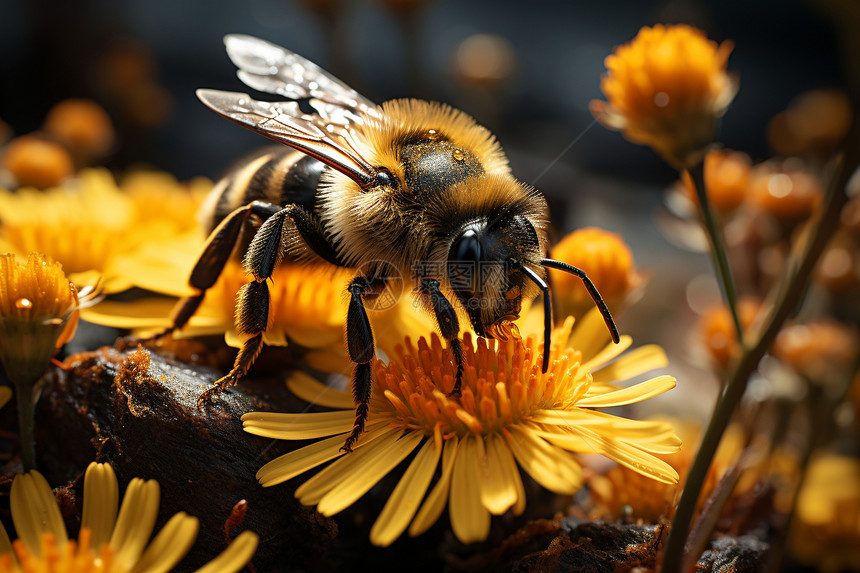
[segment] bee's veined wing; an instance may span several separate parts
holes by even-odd
[[[330,121],[317,114],[305,114],[296,101],[278,102],[267,102],[255,100],[247,94],[206,89],[199,89],[196,93],[199,99],[210,108],[230,120],[272,139],[286,144],[316,158],[343,173],[366,188],[374,179],[377,171],[355,151],[352,141],[352,135],[348,127],[336,121]]]
[[[351,122],[361,121],[361,115],[379,118],[380,112],[376,105],[310,61],[292,52],[274,44],[248,35],[231,34],[224,37],[225,47],[230,58],[239,69],[236,74],[246,85],[260,91],[280,95],[290,100],[305,99],[319,100],[314,107],[318,110],[323,107],[328,108],[320,113]]]

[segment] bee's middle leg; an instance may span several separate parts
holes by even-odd
[[[422,294],[429,297],[440,332],[447,341],[452,352],[456,370],[455,383],[452,391],[447,395],[456,397],[461,395],[462,376],[464,369],[464,356],[459,337],[460,328],[459,321],[454,308],[439,288],[439,281],[432,278],[422,278],[420,287]]]

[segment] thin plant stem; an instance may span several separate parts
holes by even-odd
[[[860,162],[860,135],[856,120],[846,140],[849,144],[837,174],[831,182],[827,202],[807,242],[803,245],[798,264],[789,265],[775,297],[775,303],[764,327],[760,332],[756,342],[748,348],[734,366],[728,381],[716,404],[714,412],[693,462],[673,520],[664,555],[663,573],[675,573],[680,571],[684,557],[695,560],[696,556],[685,556],[686,541],[697,500],[715,452],[724,432],[744,393],[748,379],[775,338],[785,320],[796,310],[802,300],[816,265],[828,241],[839,225],[840,212],[847,201],[846,185]]]
[[[706,194],[704,174],[704,159],[689,170],[696,192],[703,224],[710,243],[712,257],[716,273],[719,278],[722,291],[730,311],[736,331],[738,341],[743,345],[743,330],[739,319],[737,307],[737,293],[724,242]]]
[[[22,462],[25,472],[36,469],[35,438],[35,404],[33,398],[33,383],[20,382],[15,384],[15,392],[17,403],[19,427],[19,439],[21,451]]]

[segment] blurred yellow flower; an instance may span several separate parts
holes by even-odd
[[[584,270],[595,285],[609,308],[615,313],[630,302],[630,296],[644,281],[643,276],[636,271],[632,251],[620,235],[593,227],[587,227],[572,232],[565,236],[551,251],[551,258],[564,262]],[[549,273],[552,289],[553,309],[557,316],[565,317],[569,315],[580,317],[594,306],[593,300],[580,279],[573,275],[550,268]]]
[[[625,388],[612,384],[665,365],[665,356],[659,347],[646,346],[619,357],[632,342],[625,336],[619,345],[606,345],[605,327],[598,314],[571,334],[573,318],[555,332],[549,370],[541,373],[542,347],[535,336],[494,342],[463,335],[465,368],[461,398],[447,397],[454,384],[455,368],[451,354],[436,334],[413,345],[408,336],[387,365],[378,360],[373,363],[373,394],[367,428],[350,455],[339,451],[353,424],[354,406],[350,393],[328,387],[303,374],[293,377],[288,384],[297,396],[336,411],[302,414],[255,412],[242,416],[246,432],[287,441],[325,438],[268,462],[256,475],[264,486],[276,485],[332,460],[336,460],[299,487],[294,494],[304,505],[316,505],[319,512],[330,516],[350,506],[412,453],[417,452],[370,531],[372,543],[387,547],[407,529],[414,537],[432,526],[448,504],[453,533],[465,544],[484,540],[489,532],[491,515],[523,512],[527,500],[518,467],[544,487],[560,494],[574,494],[583,484],[583,470],[573,453],[599,453],[658,481],[675,483],[679,475],[666,463],[653,455],[676,451],[681,444],[667,423],[631,421],[593,409],[636,403],[674,388],[675,380],[665,375]]]
[[[793,556],[801,563],[824,572],[853,571],[860,570],[860,460],[834,454],[824,454],[814,459],[806,471],[806,477],[798,498],[787,547]]]
[[[11,544],[5,530],[0,531],[0,572],[34,572],[53,571],[67,573],[101,572],[122,573],[128,572],[151,573],[170,571],[188,552],[197,537],[198,519],[182,512],[175,514],[164,526],[155,538],[149,543],[158,512],[160,491],[157,481],[134,478],[129,484],[121,506],[119,506],[119,490],[115,473],[110,465],[92,462],[87,469],[84,481],[83,512],[78,543],[70,541],[59,508],[49,485],[43,476],[35,470],[15,477],[10,494],[12,517],[19,540]],[[220,556],[197,571],[207,573],[234,572],[243,568],[250,560],[256,549],[258,538],[253,532],[245,531],[238,536]],[[12,559],[13,549],[20,561],[20,565]]]
[[[686,25],[665,26],[659,24],[651,28],[643,27],[633,41],[617,48],[605,61],[608,72],[602,77],[601,88],[608,101],[593,100],[589,106],[593,114],[605,127],[623,132],[626,138],[635,143],[649,145],[669,163],[680,170],[694,166],[701,161],[714,138],[718,119],[723,115],[738,90],[738,79],[726,72],[726,63],[733,46],[729,41],[720,45],[708,40],[701,31]]]
[[[119,257],[135,250],[153,237],[163,237],[177,234],[197,226],[196,211],[211,186],[209,181],[197,178],[186,187],[167,174],[142,172],[129,175],[120,187],[106,169],[85,169],[76,178],[63,186],[45,191],[21,189],[14,193],[0,188],[0,251],[25,255],[30,252],[44,253],[63,265],[73,282],[79,282],[78,273],[97,271],[103,278],[103,289],[107,292],[117,292],[131,286],[120,275],[115,267]]]

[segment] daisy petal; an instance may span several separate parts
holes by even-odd
[[[292,393],[311,404],[338,409],[353,409],[355,405],[352,397],[349,393],[326,385],[305,373],[300,371],[295,371],[287,381],[287,386]]]
[[[266,412],[250,412],[241,417],[245,431],[260,436],[279,439],[310,439],[348,432],[352,429],[355,413],[351,410],[330,412],[293,414]]]
[[[667,484],[677,484],[679,479],[678,473],[666,462],[633,446],[622,441],[606,437],[581,427],[578,431],[594,447],[594,452],[603,455],[636,472]]]
[[[409,536],[417,536],[429,529],[438,519],[444,509],[448,496],[453,470],[458,448],[458,438],[454,437],[444,442],[442,469],[441,475],[422,506],[409,529]]]
[[[417,432],[410,432],[398,439],[395,443],[383,448],[370,449],[374,455],[368,457],[358,466],[353,468],[354,476],[361,476],[357,479],[351,479],[343,480],[337,485],[328,491],[319,501],[317,509],[321,514],[328,516],[336,514],[355,502],[414,451],[424,436]]]
[[[198,519],[183,512],[178,512],[164,526],[134,566],[131,573],[165,573],[170,570],[188,553],[196,538],[199,526]]]
[[[614,362],[592,372],[594,382],[600,384],[626,380],[651,370],[668,366],[668,360],[664,350],[656,345],[647,345],[631,351]]]
[[[360,478],[360,474],[354,473],[356,467],[362,467],[368,460],[384,454],[387,449],[393,445],[402,434],[402,430],[385,426],[379,430],[381,434],[378,438],[365,447],[356,447],[354,451],[341,457],[299,486],[295,493],[295,497],[305,505],[316,505],[328,493],[345,481],[352,481]]]
[[[480,465],[480,486],[481,500],[485,508],[493,514],[498,515],[502,514],[519,500],[518,490],[510,472],[511,467],[516,468],[510,448],[504,443],[504,439],[497,434],[491,434],[485,439],[486,449],[485,459]],[[519,479],[518,472],[515,479]]]
[[[521,467],[534,479],[544,487],[557,493],[571,495],[581,488],[583,480],[583,474],[581,466],[565,451],[550,444],[538,436],[529,428],[512,426],[509,430],[506,437],[513,453]]]
[[[40,556],[42,534],[48,531],[52,534],[58,546],[63,546],[68,542],[68,538],[65,526],[53,492],[46,480],[38,471],[33,470],[28,473],[18,475],[14,478],[11,489],[10,498],[13,521],[18,536],[32,553]]]
[[[344,433],[316,442],[283,455],[269,462],[258,470],[256,477],[262,486],[268,487],[279,484],[341,455],[340,449],[344,444],[347,434]],[[379,429],[385,427],[384,423],[368,426],[359,446],[367,443],[380,436]]]
[[[236,537],[228,547],[214,559],[194,573],[234,573],[245,567],[254,555],[259,542],[259,537],[254,533],[250,531],[244,531]]]
[[[449,501],[449,512],[453,533],[463,543],[471,543],[484,540],[488,534],[490,526],[490,514],[481,502],[481,495],[479,481],[481,477],[479,462],[480,453],[475,435],[467,435],[458,448],[457,458],[455,462]]]
[[[137,562],[150,537],[158,511],[160,498],[160,489],[157,481],[135,478],[130,481],[118,515],[117,522],[109,543],[115,551],[115,562],[129,570]]]
[[[403,533],[416,513],[432,479],[441,456],[442,448],[438,448],[434,440],[428,440],[420,450],[398,483],[382,511],[373,526],[370,534],[371,542],[375,545],[385,547],[389,545]]]
[[[93,462],[87,468],[84,480],[83,509],[81,523],[81,527],[91,529],[91,546],[97,549],[109,541],[116,522],[119,502],[119,490],[115,473],[111,465],[106,463],[101,464]]]
[[[597,407],[613,407],[637,403],[666,392],[676,386],[676,379],[670,376],[662,376],[622,389],[598,395],[587,395],[577,402],[577,406],[590,408]]]
[[[621,337],[618,344],[608,344],[594,356],[582,364],[583,368],[594,371],[596,369],[614,359],[624,352],[632,343],[632,338],[628,336]]]

